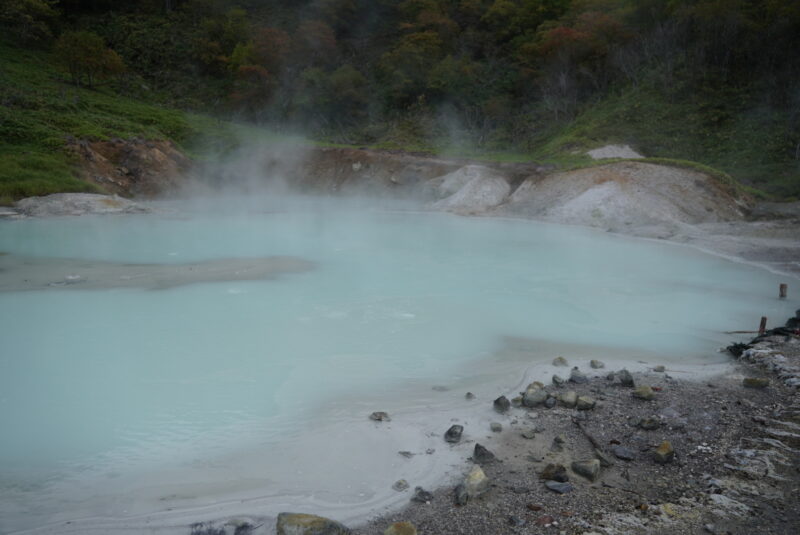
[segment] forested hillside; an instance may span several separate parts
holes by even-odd
[[[128,98],[306,133],[313,138],[353,144],[467,153],[512,152],[539,159],[567,162],[584,149],[608,142],[628,142],[648,156],[688,159],[721,168],[742,181],[783,197],[800,196],[800,2],[783,0],[4,0],[0,20],[10,45],[50,53],[63,74],[61,83],[86,86]],[[3,104],[7,113],[17,105],[5,86]]]

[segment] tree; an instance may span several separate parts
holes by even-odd
[[[109,78],[121,73],[125,70],[125,65],[118,54],[106,46],[102,38],[97,34],[86,31],[64,32],[55,43],[54,52],[58,60],[70,73],[74,85],[84,85],[84,79],[88,87],[94,87],[95,81],[102,79]]]
[[[0,4],[0,26],[15,35],[24,42],[49,41],[52,37],[51,26],[59,16],[54,7],[58,0],[3,0]]]

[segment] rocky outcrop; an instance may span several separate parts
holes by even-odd
[[[533,177],[525,180],[512,195],[509,202],[494,213],[569,224],[597,227],[618,231],[653,226],[696,224],[743,219],[747,208],[732,188],[699,171],[640,162],[619,162],[601,166],[552,174],[543,178]]]
[[[499,205],[506,200],[511,191],[511,187],[505,178],[491,169],[479,166],[467,166],[444,178],[438,189],[440,193],[451,195],[434,203],[433,208],[439,210],[467,214],[482,213]]]
[[[171,141],[157,140],[147,140],[135,138],[127,140],[117,139],[109,141],[91,141],[71,139],[68,143],[68,149],[75,155],[78,162],[77,173],[86,181],[96,184],[111,193],[127,197],[141,197],[150,198],[176,192],[184,183],[193,163]]]
[[[16,212],[25,216],[39,217],[58,216],[69,216],[93,214],[116,214],[145,213],[151,210],[142,205],[115,195],[113,196],[84,193],[60,193],[46,196],[25,198],[17,202],[15,206]]]

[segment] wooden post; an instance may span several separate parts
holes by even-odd
[[[781,283],[779,286],[779,298],[782,299],[786,299],[788,294],[788,285],[785,283]]]
[[[759,329],[758,333],[760,334],[758,335],[764,335],[766,330],[767,318],[768,317],[761,317]]]

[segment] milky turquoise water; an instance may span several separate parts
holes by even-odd
[[[211,517],[227,512],[209,505],[259,498],[259,511],[345,502],[350,510],[382,506],[397,499],[388,486],[404,474],[433,474],[456,461],[452,455],[401,466],[394,457],[363,473],[357,468],[396,453],[402,440],[423,450],[430,437],[410,438],[447,424],[450,417],[433,422],[432,410],[460,418],[466,388],[482,394],[481,412],[495,393],[512,392],[527,368],[562,354],[617,362],[710,365],[728,360],[716,350],[733,338],[722,331],[755,328],[762,314],[782,321],[792,313],[790,303],[776,300],[777,286],[787,278],[683,247],[621,237],[591,230],[513,220],[473,219],[437,214],[378,211],[306,203],[289,211],[206,214],[181,206],[176,214],[31,220],[0,223],[0,251],[10,254],[124,262],[175,263],[221,258],[290,255],[315,261],[317,269],[265,281],[198,284],[164,290],[50,290],[0,294],[0,534],[34,527],[50,532],[70,532],[65,521],[104,522],[101,533],[124,521],[133,525],[150,515],[185,509]],[[374,428],[365,415],[386,408],[409,417],[391,433],[369,439]],[[534,340],[525,354],[502,351],[508,336]],[[321,455],[335,484],[316,472]]]

